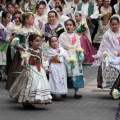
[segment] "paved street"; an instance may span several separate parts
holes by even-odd
[[[80,91],[83,96],[83,98],[78,100],[74,99],[73,96],[74,93],[73,90],[69,90],[69,94],[67,98],[58,102],[54,102],[50,105],[36,105],[36,110],[25,110],[22,106],[22,105],[18,103],[14,100],[9,97],[8,93],[9,92],[4,89],[5,85],[5,83],[4,81],[0,81],[0,120],[114,120],[116,111],[119,101],[120,100],[113,100],[109,94],[109,90],[105,90],[99,89],[96,87],[96,80],[97,72],[97,68],[95,68],[85,67],[84,73],[85,75],[85,84],[86,84],[85,88],[80,90]]]

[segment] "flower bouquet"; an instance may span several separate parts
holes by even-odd
[[[19,44],[20,39],[17,37],[15,37],[12,41],[10,45],[13,47],[13,46],[17,44],[18,46]]]
[[[80,47],[78,47],[77,46],[76,51],[77,54],[78,60],[83,61],[84,59],[84,55],[83,54],[84,50]]]
[[[106,64],[107,67],[109,65],[108,56],[109,56],[108,52],[104,51],[103,54],[103,60]]]
[[[88,28],[88,26],[84,21],[80,26],[80,27],[76,29],[76,32],[79,33],[85,32]]]
[[[112,92],[112,96],[114,99],[118,99],[120,96],[120,91],[119,91],[116,89],[115,88]]]
[[[68,59],[69,63],[70,71],[70,75],[72,78],[73,74],[73,70],[75,66],[76,60],[77,62],[76,58],[72,57]]]
[[[103,58],[105,58],[109,56],[108,52],[104,51],[103,54]]]
[[[84,53],[83,55],[84,50],[80,47],[77,47],[76,50],[77,55],[79,62],[79,69],[80,67],[79,72],[82,73],[83,71],[82,66],[82,62],[84,59]]]

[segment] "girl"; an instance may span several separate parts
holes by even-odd
[[[41,38],[38,34],[31,34],[28,39],[29,47],[28,52],[26,53],[23,52],[21,55],[21,57],[25,55],[23,54],[27,54],[29,56],[23,58],[22,64],[26,66],[27,64],[28,66],[23,69],[21,74],[18,76],[10,89],[10,96],[18,100],[18,102],[23,103],[23,107],[28,108],[32,108],[36,107],[31,104],[33,103],[50,104],[51,102],[52,96],[51,98],[49,84],[47,79],[45,70],[49,69],[48,68],[46,65],[44,60],[42,56],[42,51],[39,49]]]
[[[72,2],[70,2],[71,8],[73,8],[74,12],[76,10],[77,6],[81,1],[82,0],[72,0]]]
[[[107,52],[108,59],[109,57],[117,59],[115,58],[118,56],[120,56],[120,36],[119,23],[120,23],[119,19],[115,14],[112,18],[111,16],[110,23],[110,29],[107,30],[104,35],[102,41],[100,45],[100,47],[95,57],[95,60],[99,60],[95,62],[97,62],[101,65],[98,70],[98,79],[97,77],[98,87],[101,88],[112,87],[112,86],[114,82],[118,76],[119,73],[118,72],[116,68],[117,66],[119,70],[119,66],[114,65],[116,66],[115,67],[107,66],[106,65],[104,61],[104,52]]]
[[[17,76],[17,74],[13,74],[15,71],[15,73],[22,72],[20,71],[24,68],[21,66],[21,62],[20,51],[24,51],[24,48],[28,49],[28,45],[27,40],[30,34],[34,33],[38,33],[39,35],[39,33],[36,28],[33,27],[34,19],[34,18],[33,14],[29,13],[25,13],[23,14],[22,15],[22,27],[18,34],[16,34],[16,38],[17,37],[20,39],[19,44],[15,44],[14,47],[17,51],[16,52],[15,57],[14,55],[13,61],[10,68],[9,72],[8,79],[6,86],[6,90],[7,89],[9,90],[12,84]]]
[[[7,12],[2,12],[2,17],[0,25],[0,62],[1,68],[0,66],[1,71],[0,69],[0,74],[3,74],[1,76],[2,78],[0,79],[7,79],[5,73],[6,59],[6,54],[7,50],[8,46],[7,48],[9,42],[12,38],[10,29],[11,27],[10,18],[10,14]]]
[[[55,9],[60,16],[60,17],[62,21],[63,24],[67,19],[68,21],[69,17],[63,14],[63,10],[61,6],[56,6]]]
[[[22,12],[20,13],[24,12],[22,11],[19,4],[17,3],[15,3],[14,6],[14,11],[17,12]]]
[[[21,21],[22,23],[21,18],[21,12],[15,12],[14,14],[14,18],[11,31],[12,33],[13,38],[15,35],[15,34],[19,34],[19,32],[22,26],[22,25]],[[11,48],[11,45],[9,45],[7,51],[7,68],[6,72],[8,75],[10,67],[15,54],[15,50],[12,46]]]
[[[66,71],[65,60],[69,59],[68,58],[67,52],[61,47],[59,45],[58,38],[54,36],[52,36],[49,40],[50,49],[48,51],[48,57],[47,57],[49,61],[49,65],[51,66],[49,66],[51,73],[49,75],[49,82],[51,90],[51,93],[53,97],[53,100],[58,100],[58,99],[57,95],[60,94],[63,96],[65,96],[67,93],[67,75]]]
[[[60,23],[58,19],[59,19],[59,17],[56,11],[52,10],[50,12],[49,10],[48,17],[48,21],[43,27],[41,33],[42,31],[42,34],[45,38],[45,40],[43,44],[43,50],[44,56],[47,56],[47,51],[49,47],[49,42],[48,44],[49,36],[56,35],[56,32],[60,29],[58,28],[63,28],[62,24]],[[59,33],[58,36],[60,35]],[[64,29],[63,30],[64,32]]]
[[[49,0],[48,4],[51,10],[52,9],[55,7],[55,4],[57,0]]]
[[[10,18],[12,22],[14,18],[14,11],[15,13],[14,8],[14,4],[9,2],[6,4],[6,9],[9,14],[10,14]]]
[[[35,19],[34,26],[40,30],[41,30],[41,29],[43,25],[43,24],[47,23],[47,17],[45,7],[44,6],[46,5],[43,5],[42,0],[36,7],[36,11],[37,13],[35,15]]]
[[[80,39],[81,45],[84,50],[84,57],[85,55],[84,63],[93,63],[94,62],[94,58],[91,56],[96,54],[94,49],[91,43],[91,38],[88,26],[87,25],[85,16],[83,15],[81,11],[77,11],[75,14],[75,18],[78,28],[77,27],[76,32],[80,35]],[[82,24],[86,25],[86,28],[82,26]]]
[[[81,46],[80,43],[79,37],[74,31],[76,27],[75,21],[71,19],[70,19],[65,22],[65,25],[67,32],[62,33],[59,38],[60,44],[65,50],[66,48],[69,57],[74,59],[74,61],[70,61],[68,64],[68,88],[74,88],[75,92],[74,97],[78,99],[82,97],[83,96],[79,94],[78,88],[83,88],[84,86],[83,73],[82,62],[84,58],[83,52],[81,50],[80,54],[77,54],[76,49],[80,47]]]
[[[61,6],[63,10],[63,14],[67,16],[72,19],[73,19],[73,11],[74,13],[73,9],[72,9],[70,4],[65,0],[59,0],[59,6]]]

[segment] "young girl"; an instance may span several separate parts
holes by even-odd
[[[100,66],[98,70],[98,79],[97,77],[98,87],[100,88],[104,88],[109,87],[111,88],[114,82],[118,76],[119,72],[118,71],[116,68],[114,68],[118,66],[113,67],[109,66],[106,66],[105,62],[104,61],[104,52],[107,52],[107,56],[108,58],[110,57],[116,59],[117,56],[120,56],[120,33],[119,26],[120,22],[118,17],[115,14],[112,18],[111,16],[110,23],[110,29],[107,30],[104,35],[102,41],[100,45],[100,47],[95,57],[95,60],[99,60],[100,61],[96,61],[100,64]]]
[[[56,35],[57,30],[59,30],[59,28],[63,28],[62,24],[60,23],[58,19],[59,17],[56,11],[52,10],[50,12],[49,10],[48,17],[48,21],[43,27],[41,33],[42,31],[42,34],[45,38],[45,40],[43,44],[43,50],[44,56],[47,56],[47,51],[49,47],[49,42],[48,44],[49,36]]]
[[[91,38],[88,26],[87,25],[85,16],[83,15],[81,11],[77,11],[75,14],[75,18],[78,28],[77,27],[76,31],[78,34],[79,36],[80,34],[80,39],[81,45],[84,50],[84,57],[85,55],[84,63],[93,63],[94,62],[94,58],[91,56],[96,54],[94,49],[91,43]],[[86,27],[82,27],[84,26],[82,24],[86,25]]]
[[[51,73],[49,75],[49,82],[51,90],[51,93],[53,97],[53,100],[58,100],[58,96],[56,95],[61,94],[63,96],[65,96],[67,93],[67,75],[66,71],[65,60],[69,59],[68,58],[67,52],[61,47],[59,45],[58,38],[54,36],[52,36],[49,41],[50,47],[50,49],[48,51],[48,57],[47,57],[49,61],[49,66]]]
[[[63,14],[63,8],[60,6],[56,6],[55,9],[60,16],[61,19],[63,23],[63,25],[65,21],[69,19],[69,17]]]
[[[47,23],[47,14],[45,9],[45,5],[43,4],[44,0],[42,3],[42,1],[36,6],[36,10],[35,19],[34,25],[37,29],[41,30],[41,29],[43,25],[43,24]]]
[[[14,10],[15,12],[19,12],[23,13],[23,11],[21,9],[19,4],[17,3],[15,3],[14,6]]]
[[[21,12],[17,11],[19,12],[15,12],[14,15],[14,19],[12,23],[13,23],[12,26],[11,33],[12,31],[12,35],[14,38],[15,34],[19,34],[20,30],[22,26],[22,25],[21,21],[22,23],[21,18]],[[6,71],[8,75],[10,67],[15,54],[15,50],[13,46],[12,48],[10,44],[9,44],[7,52],[7,71]]]
[[[11,28],[10,18],[10,14],[7,12],[2,12],[2,17],[0,25],[0,67],[1,65],[0,69],[0,73],[2,78],[0,79],[6,79],[5,70],[6,62],[7,58],[6,60],[6,54],[8,46],[9,43],[12,38],[10,29],[8,28]]]
[[[23,14],[22,15],[22,27],[19,33],[15,35],[17,36],[15,37],[18,37],[20,39],[19,44],[15,44],[14,47],[16,50],[17,50],[13,59],[13,61],[10,68],[9,72],[8,79],[6,86],[6,90],[7,89],[9,90],[16,77],[19,75],[15,73],[19,73],[23,68],[21,65],[21,60],[22,62],[20,55],[20,51],[24,51],[24,48],[28,49],[28,45],[27,40],[30,34],[34,33],[38,33],[39,35],[39,33],[36,28],[33,27],[34,19],[34,18],[33,14],[29,13],[25,13]]]
[[[42,51],[39,49],[41,38],[38,34],[31,34],[29,37],[28,41],[29,45],[30,48],[29,48],[27,53],[22,52],[21,56],[23,59],[22,63],[25,67],[22,71],[22,73],[18,76],[10,89],[10,96],[18,100],[18,102],[23,103],[23,107],[28,108],[33,108],[35,107],[31,104],[33,103],[50,104],[51,102],[52,96],[51,98],[49,84],[47,79],[45,70],[48,70],[48,68],[46,65],[44,60],[42,56]],[[26,57],[23,56],[26,55]],[[29,66],[26,66],[27,65]]]
[[[78,88],[83,88],[84,86],[83,73],[82,62],[84,58],[83,52],[81,50],[80,53],[77,53],[76,51],[78,47],[79,49],[80,45],[81,47],[79,37],[74,31],[76,27],[75,21],[71,19],[70,19],[65,22],[65,25],[67,32],[62,33],[59,38],[60,44],[63,48],[67,50],[68,56],[71,57],[69,58],[74,60],[69,62],[68,63],[68,88],[74,88],[75,92],[74,97],[78,99],[82,97],[83,96],[79,94]]]
[[[11,21],[13,21],[14,17],[14,4],[10,2],[9,1],[6,5],[7,12],[11,15],[10,16]]]

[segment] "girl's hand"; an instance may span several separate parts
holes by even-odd
[[[95,61],[99,59],[100,58],[96,55],[95,54],[94,59]]]
[[[12,37],[11,35],[10,41],[12,41],[15,37],[15,35],[13,35]]]
[[[18,46],[18,49],[22,51],[25,51],[24,47],[20,46]]]
[[[64,47],[65,50],[68,50],[68,47]]]
[[[50,70],[46,70],[46,74],[48,74],[52,72]]]
[[[46,63],[47,59],[47,58],[45,57],[43,58]]]
[[[117,56],[120,56],[120,51],[118,51]]]

